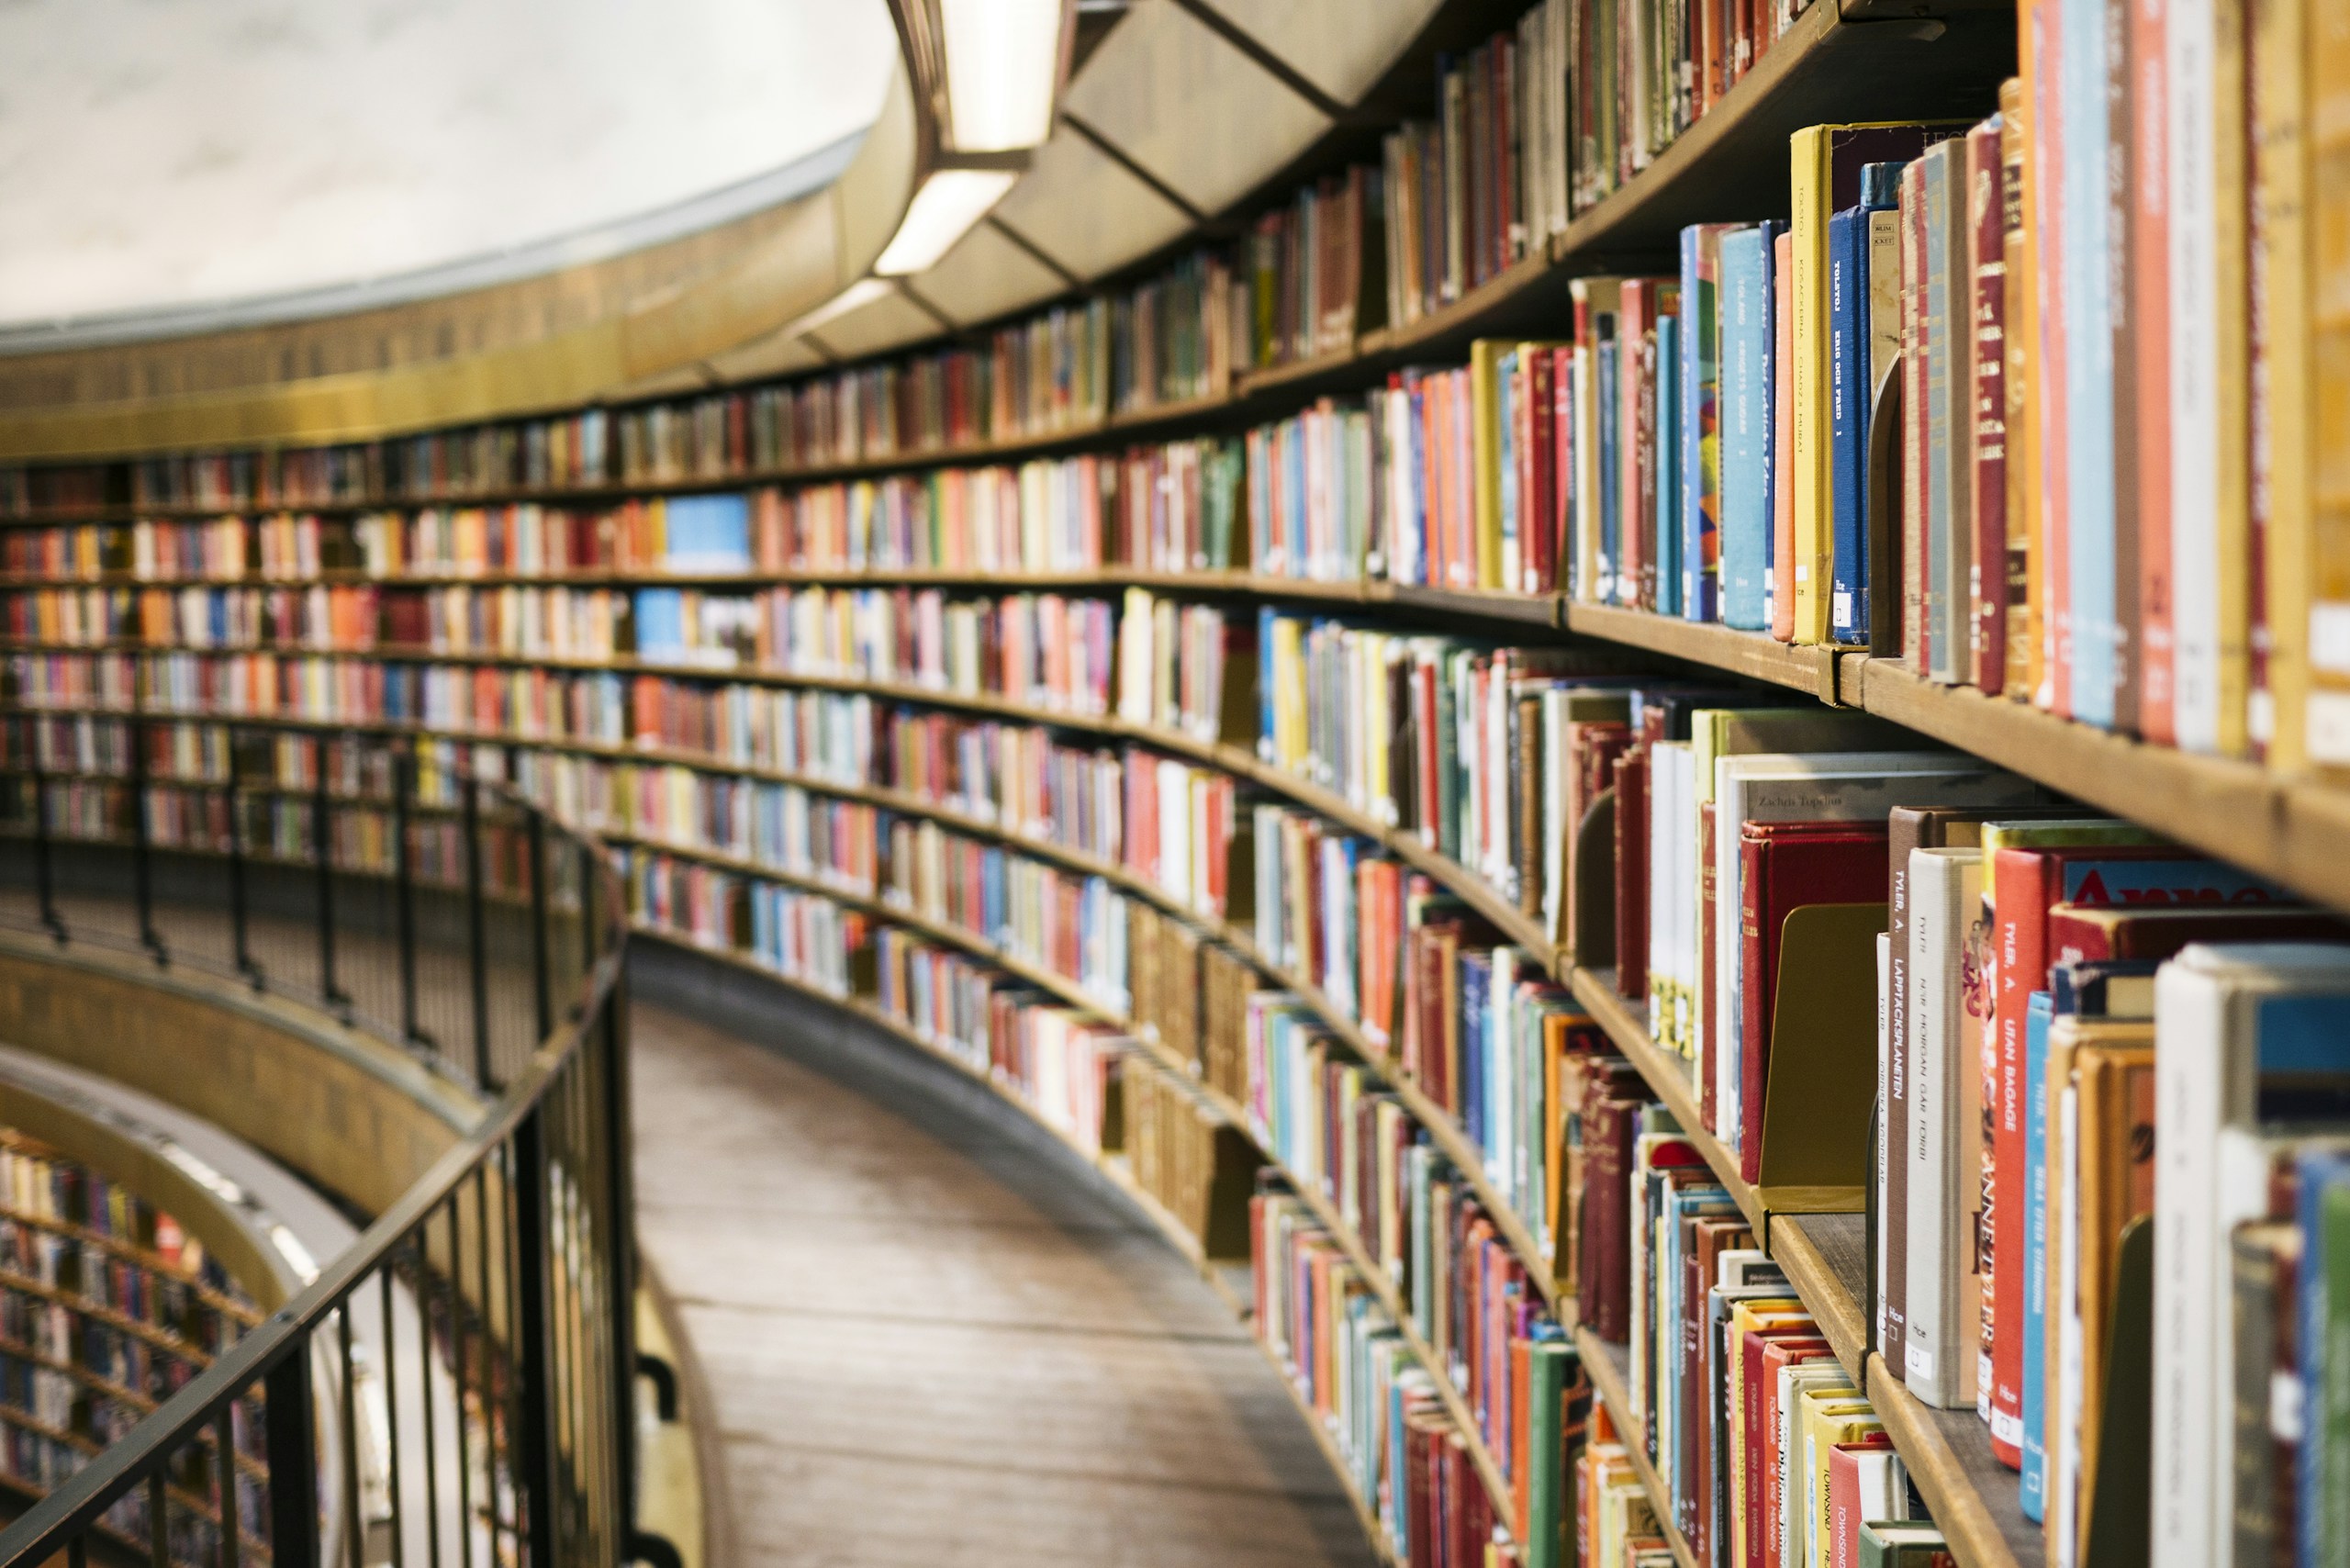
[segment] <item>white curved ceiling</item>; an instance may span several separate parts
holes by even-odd
[[[898,53],[886,0],[12,0],[0,13],[0,326],[201,307],[435,273],[434,291],[590,258],[733,217],[830,180],[879,109]]]

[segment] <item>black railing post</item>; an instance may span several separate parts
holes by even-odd
[[[581,928],[582,985],[586,985],[593,974],[599,955],[596,911],[597,864],[594,849],[582,840],[576,844],[579,890],[578,900]],[[576,1003],[574,1009],[576,1016],[584,1003]]]
[[[550,1212],[543,1098],[517,1125],[511,1146],[518,1318],[513,1349],[517,1358],[516,1483],[527,1515],[523,1522],[528,1568],[551,1568],[555,1562],[555,1509],[560,1493],[553,1435],[555,1430],[554,1373],[551,1352]]]
[[[595,1047],[603,1051],[603,1104],[596,1108],[602,1128],[607,1212],[610,1215],[609,1260],[612,1394],[615,1403],[612,1422],[622,1540],[632,1544],[636,1535],[636,1380],[638,1372],[634,1331],[633,1206],[626,983],[624,971],[604,1001],[602,1017],[592,1036]]]
[[[228,864],[233,967],[247,977],[255,991],[264,989],[264,976],[250,952],[247,894],[242,841],[241,801],[238,785],[235,733],[233,728],[226,729],[228,762],[226,797],[228,825]]]
[[[527,807],[531,867],[530,894],[536,1031],[533,1051],[553,1028],[548,921],[548,898],[544,814],[536,805]]]
[[[332,820],[328,775],[329,743],[324,734],[312,737],[311,751],[313,765],[312,828],[319,929],[321,997],[330,1005],[343,1009],[345,1023],[349,1021],[349,998],[339,987],[336,977],[332,872]]]
[[[168,956],[153,923],[148,784],[143,726],[135,715],[127,722],[132,812],[134,897],[140,940],[161,967],[168,965]]]
[[[41,923],[50,932],[61,946],[68,942],[68,932],[55,906],[47,781],[41,760],[43,719],[30,716],[25,721],[31,745],[28,749],[33,805],[36,891]]]
[[[415,775],[414,759],[410,743],[395,742],[390,751],[397,958],[402,1039],[411,1045],[430,1045],[430,1041],[417,1022],[416,955],[412,860],[410,852],[408,800]]]
[[[468,951],[475,1043],[475,1060],[477,1086],[487,1092],[497,1090],[491,1055],[489,992],[487,970],[485,914],[478,783],[469,767],[463,783],[463,834],[465,866]]]
[[[319,1490],[308,1341],[306,1335],[266,1376],[264,1424],[270,1505],[272,1568],[319,1568]],[[227,1469],[233,1477],[233,1459]]]

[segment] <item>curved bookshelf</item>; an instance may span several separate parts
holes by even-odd
[[[1817,121],[1986,107],[1998,41],[2013,25],[1996,9],[1953,5],[1934,17],[1881,17],[1868,4],[1814,4],[1716,106],[1656,161],[1529,256],[1454,303],[1409,323],[1360,333],[1345,350],[1240,375],[1214,394],[998,440],[720,475],[263,505],[64,508],[0,519],[6,526],[291,511],[326,514],[526,503],[588,506],[638,498],[805,484],[1116,448],[1129,442],[1242,427],[1425,359],[1458,358],[1472,339],[1554,324],[1575,275],[1660,260],[1682,223],[1782,212],[1786,133]],[[0,578],[0,588],[260,588],[329,583],[378,587],[916,587],[1104,592],[1127,588],[1441,621],[1447,628],[1498,640],[1581,638],[1876,715],[2340,906],[2350,907],[2350,790],[2273,776],[2251,762],[2193,756],[2102,733],[1998,697],[1934,684],[1865,649],[1784,645],[1766,636],[1576,600],[1391,583],[1292,578],[1234,570],[1176,574],[1109,566],[1082,571],[797,567],[783,571],[326,572],[308,577]],[[1786,1273],[1847,1372],[1863,1383],[1963,1563],[2021,1567],[2042,1561],[2039,1529],[2021,1518],[2010,1473],[1992,1466],[1978,1422],[1921,1406],[1867,1349],[1866,1285],[1856,1216],[1770,1213],[1701,1116],[1680,1059],[1651,1036],[1644,1007],[1617,994],[1612,971],[1577,966],[1539,924],[1482,878],[1329,790],[1265,763],[1245,747],[1117,716],[1039,707],[987,692],[791,670],[450,649],[169,648],[129,642],[106,646],[7,644],[14,652],[237,654],[625,674],[850,693],[1142,745],[1250,783],[1373,846],[1459,897],[1572,992],[1676,1119]],[[1122,865],[927,796],[669,747],[395,722],[150,711],[144,717],[293,731],[406,734],[621,764],[655,764],[794,788],[930,821],[1105,883],[1184,922],[1298,998],[1326,1030],[1382,1079],[1470,1186],[1562,1324],[1573,1321],[1535,1235],[1495,1191],[1465,1129],[1307,977],[1265,960],[1248,929],[1194,909]],[[1075,982],[1004,954],[989,939],[869,894],[737,854],[619,831],[613,841],[812,892],[978,958],[1086,1015],[1131,1026]],[[955,1066],[1033,1115],[1013,1091],[876,1008],[789,979],[737,953],[687,946],[834,1004]],[[1282,1172],[1369,1282],[1416,1351],[1425,1352],[1389,1282],[1317,1187]],[[1197,1082],[1193,1065],[1145,1037],[1138,1049],[1277,1165],[1239,1105]],[[1574,1327],[1597,1396],[1628,1428],[1631,1411],[1625,1352]],[[1186,1232],[1110,1158],[1086,1156],[1181,1245]],[[1630,1454],[1683,1568],[1697,1568],[1637,1442]],[[1474,1439],[1460,1392],[1433,1355],[1421,1354],[1456,1420]],[[1938,26],[1955,66],[1921,74],[1913,67]],[[1295,181],[1304,164],[1354,144],[1330,139],[1249,197]],[[1472,1442],[1479,1474],[1503,1497],[1494,1457]],[[1344,1478],[1336,1445],[1308,1410],[1309,1422]],[[1352,1503],[1384,1552],[1372,1510],[1359,1495]],[[1186,1250],[1218,1289],[1226,1289],[1195,1243]],[[1456,0],[1439,14],[1459,20],[1471,7]]]

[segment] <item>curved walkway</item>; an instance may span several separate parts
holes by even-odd
[[[632,1023],[640,1237],[677,1302],[711,1386],[733,1514],[733,1563],[908,1568],[1358,1568],[1373,1561],[1348,1502],[1272,1369],[1192,1268],[1091,1170],[979,1086],[854,1020],[652,944],[639,943]]]

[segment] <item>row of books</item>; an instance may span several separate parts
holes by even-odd
[[[1388,137],[1382,165],[1329,174],[1262,215],[1225,254],[1197,251],[1136,286],[1050,308],[992,332],[982,346],[949,348],[788,384],[338,447],[153,456],[124,466],[64,465],[0,470],[0,511],[99,505],[295,505],[494,489],[665,481],[916,452],[1052,431],[1220,391],[1234,371],[1326,354],[1387,321],[1414,321],[1540,249],[1577,214],[1633,177],[1710,108],[1790,21],[1791,6],[1735,6],[1707,0],[1587,17],[1564,0],[1547,0],[1479,47],[1438,63],[1433,119],[1406,125]]]

